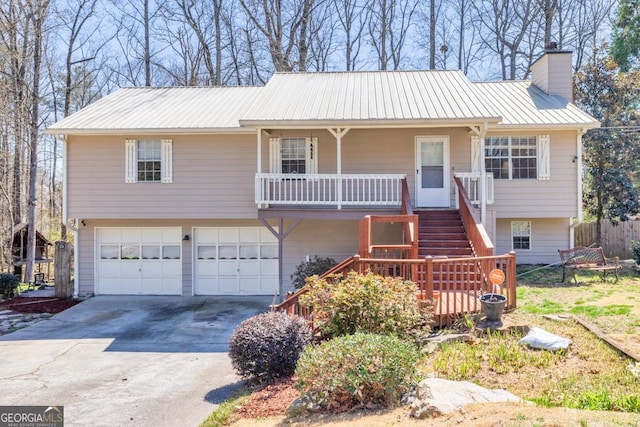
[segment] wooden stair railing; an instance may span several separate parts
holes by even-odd
[[[476,255],[481,257],[493,255],[494,247],[482,223],[477,217],[476,212],[459,177],[453,177],[458,187],[458,198],[460,214],[469,240]]]

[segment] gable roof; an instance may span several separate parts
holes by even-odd
[[[368,72],[275,73],[265,87],[189,87],[120,89],[51,126],[45,132],[49,134],[147,134],[255,132],[255,127],[390,127],[467,126],[487,123],[491,129],[510,128],[562,128],[573,129],[599,127],[598,121],[561,97],[548,95],[529,81],[473,83],[460,71],[372,71]]]
[[[587,128],[599,127],[599,122],[591,116],[560,96],[548,95],[529,81],[501,81],[499,82],[486,82],[473,84],[486,105],[500,110],[502,118],[499,124],[500,128],[519,127],[565,127],[572,125]]]
[[[49,127],[47,133],[55,134],[94,133],[102,134],[115,133],[169,133],[177,131],[185,132],[222,131],[247,131],[240,127],[239,121],[263,87],[188,87],[154,88],[122,88],[110,94]]]
[[[461,71],[378,71],[372,72],[290,73],[277,73],[270,79],[261,95],[242,119],[242,124],[257,125],[273,122],[316,125],[341,123],[358,124],[382,124],[390,122],[419,122],[422,126],[430,122],[441,122],[490,120],[496,122],[501,118],[497,110],[482,103],[471,83]]]

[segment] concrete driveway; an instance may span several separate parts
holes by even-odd
[[[0,337],[0,405],[64,405],[65,426],[196,426],[236,389],[241,385],[231,366],[227,353],[230,335],[241,321],[255,314],[266,311],[272,297],[194,297],[98,296],[87,300],[51,318],[21,330]]]

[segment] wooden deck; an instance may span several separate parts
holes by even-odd
[[[433,300],[436,325],[441,327],[449,325],[467,313],[471,314],[481,312],[480,296],[487,293],[496,293],[504,295],[507,299],[505,311],[516,309],[516,254],[512,252],[502,255],[493,255],[493,245],[489,238],[470,201],[460,180],[456,177],[461,218],[473,252],[473,256],[435,257],[418,257],[418,241],[419,219],[412,209],[406,180],[403,181],[402,202],[402,215],[370,215],[363,218],[360,223],[359,253],[345,260],[328,272],[323,277],[335,274],[345,276],[352,271],[363,273],[370,271],[377,275],[399,277],[417,284],[420,300]],[[377,222],[392,222],[402,224],[402,244],[390,245],[372,245],[371,232],[372,224]],[[298,297],[308,290],[304,286],[272,309],[307,318],[312,319],[310,308],[300,306]],[[503,283],[493,283],[491,277],[494,270],[500,270],[505,279]]]
[[[481,311],[481,305],[479,299],[481,295],[473,293],[461,291],[445,291],[443,292],[435,291],[433,300],[434,308],[434,319],[436,324],[440,326],[453,324],[457,320],[461,318],[466,314],[473,314]]]

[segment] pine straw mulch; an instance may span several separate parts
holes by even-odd
[[[46,313],[55,314],[63,311],[81,302],[81,300],[65,299],[42,297],[23,297],[19,296],[5,300],[0,299],[0,310],[10,310],[14,312],[25,313]]]
[[[295,387],[296,379],[290,378],[273,384],[267,385],[253,392],[234,413],[239,418],[256,419],[283,415],[291,402],[300,396],[300,392]]]

